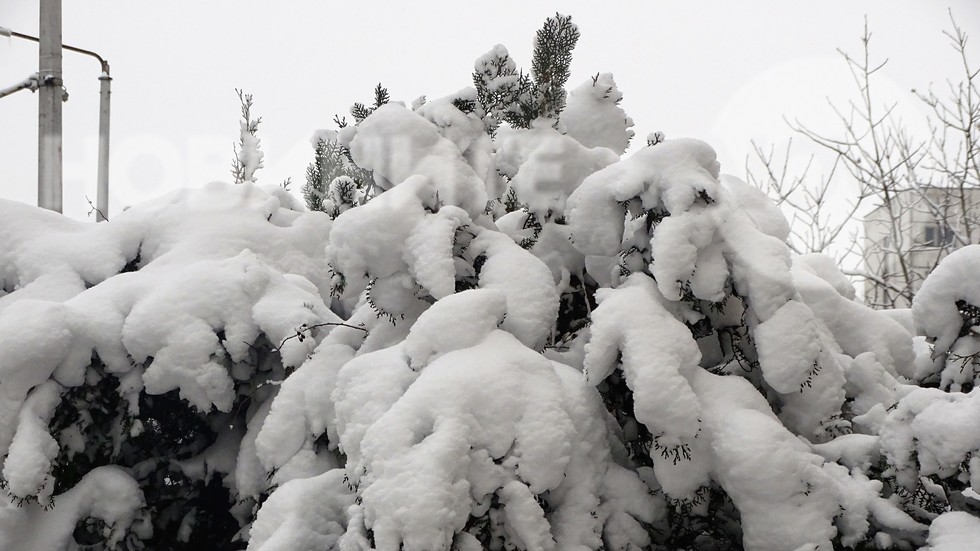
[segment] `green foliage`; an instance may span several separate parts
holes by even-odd
[[[199,455],[217,440],[216,428],[245,423],[243,407],[236,407],[233,414],[203,413],[190,406],[174,391],[159,395],[138,394],[137,411],[124,396],[121,381],[106,370],[96,355],[88,367],[85,384],[67,389],[49,425],[49,431],[63,442],[52,468],[56,495],[70,489],[95,468],[107,465],[116,465],[128,470],[139,483],[146,500],[146,510],[153,524],[153,536],[142,541],[129,534],[120,547],[126,549],[176,550],[181,549],[237,549],[245,547],[242,543],[230,543],[241,527],[231,513],[232,499],[219,472],[202,480],[188,478],[177,463]],[[103,522],[84,518],[76,525],[75,540],[89,548],[104,548]],[[71,444],[74,439],[85,444],[80,450]]]
[[[537,31],[534,46],[531,76],[519,70],[504,48],[496,48],[480,60],[472,76],[478,99],[487,113],[486,130],[492,134],[502,121],[518,128],[528,128],[536,118],[543,117],[556,122],[565,106],[567,94],[564,87],[569,77],[573,50],[580,35],[577,26],[571,22],[571,16],[557,15],[547,18],[542,28]]]
[[[242,183],[249,180],[254,180],[254,170],[250,174],[247,165],[242,158],[242,154],[246,147],[245,138],[246,133],[256,137],[259,125],[262,121],[261,117],[252,118],[253,95],[236,88],[235,91],[239,99],[241,107],[242,124],[242,134],[237,146],[233,146],[233,158],[230,171],[235,183]],[[258,167],[261,168],[261,161]]]
[[[560,113],[564,108],[567,95],[564,86],[570,75],[570,66],[572,59],[572,52],[580,36],[578,28],[571,21],[571,16],[565,16],[556,13],[555,17],[546,19],[543,27],[537,31],[532,62],[532,68],[537,94],[535,102],[538,116],[557,120]]]
[[[307,207],[313,211],[326,211],[324,201],[330,184],[335,178],[344,174],[343,165],[343,148],[334,140],[327,140],[319,139],[316,144],[314,150],[314,159],[308,166],[306,170],[306,182],[302,189],[303,196]]]
[[[379,107],[388,103],[390,99],[389,91],[379,82],[374,89],[374,103],[370,108],[361,103],[355,103],[350,109],[351,114],[354,118],[357,125],[368,117]]]

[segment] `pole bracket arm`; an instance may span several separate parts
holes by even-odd
[[[6,88],[0,89],[0,98],[10,95],[18,91],[26,89],[36,92],[41,85],[38,73],[36,73],[16,84]]]

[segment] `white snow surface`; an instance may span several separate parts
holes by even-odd
[[[378,549],[445,549],[470,515],[485,512],[492,494],[499,493],[508,521],[506,536],[512,544],[541,548],[573,549],[583,544],[581,537],[594,546],[594,533],[603,520],[592,516],[585,504],[599,505],[608,456],[604,424],[595,415],[601,406],[574,369],[550,362],[529,350],[511,335],[493,328],[478,344],[444,353],[415,374],[405,363],[390,362],[392,376],[399,371],[409,384],[395,382],[390,374],[381,380],[392,380],[392,391],[380,393],[394,399],[390,406],[352,406],[366,397],[367,388],[343,382],[346,374],[367,381],[360,371],[377,369],[378,361],[351,362],[344,368],[335,397],[341,400],[337,410],[359,415],[367,425],[341,423],[341,442],[347,442],[352,434],[361,441],[343,444],[349,458],[347,473],[362,492],[365,524],[373,530]],[[548,522],[532,495],[550,491],[554,513]],[[364,408],[381,413],[364,419]],[[584,522],[594,527],[588,531],[576,526]],[[382,375],[375,371],[374,386]],[[399,456],[397,463],[386,459]]]
[[[974,305],[980,305],[980,281],[976,276],[980,271],[980,245],[970,245],[955,251],[941,261],[934,271],[930,273],[913,301],[912,312],[917,330],[922,334],[936,339],[935,346],[937,353],[948,351],[957,337],[963,321],[955,304],[957,300],[963,300]]]
[[[962,551],[974,548],[980,540],[980,519],[966,512],[956,511],[942,514],[935,519],[930,526],[928,541],[928,546],[923,548],[923,551]]]
[[[689,209],[702,192],[711,197],[716,195],[720,167],[713,149],[703,142],[695,140],[673,140],[651,147],[643,148],[621,162],[615,163],[585,178],[568,200],[567,211],[576,247],[585,254],[612,256],[619,252],[624,230],[625,203],[635,198],[640,198],[644,207],[651,209],[661,205],[670,213],[680,213]]]
[[[658,443],[657,449],[651,449],[651,456],[658,471],[658,479],[669,496],[688,497],[707,480],[699,475],[664,478],[660,470],[671,470],[677,463],[670,454],[695,445],[695,439],[701,430],[701,405],[685,376],[698,368],[700,353],[687,328],[671,316],[659,303],[654,282],[642,274],[635,274],[622,286],[614,290],[606,289],[597,293],[598,307],[593,313],[590,342],[586,345],[585,372],[589,382],[598,386],[617,366],[617,356],[622,358],[621,366],[627,382],[635,397],[634,413],[637,420],[646,425]]]
[[[320,290],[329,288],[322,249],[331,224],[323,213],[303,213],[282,208],[280,200],[251,184],[233,185],[214,183],[197,190],[182,190],[124,212],[110,222],[96,225],[69,221],[31,207],[0,200],[5,220],[0,248],[6,293],[0,300],[0,350],[0,447],[7,455],[3,472],[15,496],[50,495],[45,476],[57,448],[47,431],[47,423],[60,400],[60,388],[80,385],[94,353],[110,372],[121,378],[136,370],[140,383],[121,385],[120,392],[133,387],[157,394],[178,388],[182,397],[201,410],[230,410],[235,394],[233,376],[222,360],[241,361],[260,335],[279,345],[284,364],[298,367],[317,343],[315,339],[286,338],[302,332],[308,337],[325,332],[314,325],[339,320],[322,301]],[[83,242],[65,239],[65,235],[87,236]]]
[[[623,95],[617,86],[611,73],[599,73],[568,93],[565,109],[562,111],[560,120],[567,134],[586,147],[605,147],[620,155],[624,153],[635,133],[631,129],[633,122],[619,105]]]
[[[252,551],[316,551],[335,548],[339,539],[346,530],[347,510],[354,502],[355,495],[348,490],[344,482],[345,472],[341,469],[333,469],[321,475],[288,482],[276,489],[264,504],[251,528],[248,549]]]
[[[88,473],[71,489],[55,498],[56,505],[48,511],[43,505],[32,503],[19,508],[10,502],[7,495],[0,495],[0,547],[6,551],[31,551],[64,549],[74,543],[72,533],[78,521],[89,517],[103,520],[110,528],[106,542],[106,546],[113,546],[122,539],[130,527],[145,537],[149,536],[144,526],[132,526],[140,523],[140,509],[145,505],[143,497],[138,485],[123,469],[111,466],[95,468]]]
[[[879,545],[925,543],[926,527],[900,509],[897,494],[886,500],[876,471],[882,459],[909,492],[932,475],[971,481],[970,492],[980,492],[980,389],[958,393],[974,376],[943,367],[942,390],[910,385],[934,374],[927,346],[893,318],[854,302],[854,289],[826,256],[790,257],[787,221],[762,193],[736,178],[722,176],[713,149],[698,140],[666,140],[618,161],[632,134],[611,75],[601,74],[571,93],[558,131],[545,119],[526,129],[500,127],[494,144],[479,110],[466,114],[453,102],[477,98],[472,88],[408,108],[392,103],[336,136],[385,191],[336,217],[309,212],[282,188],[214,183],[133,207],[106,224],[83,223],[0,199],[0,294],[0,433],[5,497],[27,500],[23,509],[0,503],[0,549],[64,549],[78,520],[93,516],[106,521],[111,544],[129,532],[148,536],[138,470],[101,467],[57,497],[50,470],[61,446],[82,454],[86,440],[76,428],[51,435],[48,427],[67,389],[86,384],[94,355],[103,363],[131,415],[139,412],[139,395],[174,391],[216,428],[248,392],[247,412],[208,447],[170,466],[195,481],[221,475],[252,550],[304,549],[391,550],[482,549],[477,533],[513,550],[643,549],[668,521],[668,507],[690,506],[690,514],[708,513],[700,499],[713,483],[725,491],[738,510],[746,550],[831,549],[833,541],[856,546],[874,528]],[[957,299],[980,305],[980,245],[950,255],[926,282],[911,311],[919,331],[936,340],[936,354],[969,355],[980,349],[976,336],[961,337]],[[636,467],[625,444],[636,431],[608,413],[599,390],[618,369],[633,395],[631,415],[651,433],[651,467]],[[577,291],[575,280],[599,285],[586,327],[556,344],[562,293]],[[727,351],[691,335],[694,324],[708,320],[716,336],[738,325],[759,365],[714,365]],[[951,549],[977,533],[976,517],[949,512],[932,521],[928,549]],[[515,65],[499,45],[476,64],[495,87],[513,85]],[[527,208],[503,215],[499,200],[506,180]],[[249,364],[258,347],[275,347],[264,366]],[[252,522],[251,500],[271,491]],[[180,530],[189,534],[195,518],[189,513]]]
[[[496,170],[510,179],[510,186],[515,189],[520,200],[528,206],[529,211],[542,220],[565,213],[567,198],[588,176],[618,160],[617,154],[604,147],[588,147],[548,126],[526,129],[516,129],[506,133],[497,149],[495,160]]]
[[[356,127],[356,133],[349,145],[351,154],[358,166],[372,171],[376,182],[386,190],[401,183],[413,176],[423,176],[431,180],[436,187],[441,202],[463,208],[472,218],[476,218],[485,208],[488,199],[483,182],[463,157],[461,151],[452,140],[442,136],[437,128],[423,117],[402,106],[395,104],[387,104],[380,107]]]

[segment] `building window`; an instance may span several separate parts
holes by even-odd
[[[924,228],[923,240],[923,244],[927,246],[934,246],[936,247],[953,245],[954,239],[954,233],[952,229],[946,226],[934,225],[929,225]]]

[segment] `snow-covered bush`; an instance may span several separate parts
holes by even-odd
[[[250,182],[254,183],[256,179],[255,172],[263,166],[264,153],[260,149],[261,140],[257,137],[258,127],[261,122],[261,117],[253,118],[251,110],[253,105],[253,95],[245,93],[241,90],[235,89],[241,104],[240,136],[238,144],[232,147],[234,154],[231,167],[231,174],[235,183]]]
[[[303,213],[283,208],[281,187],[265,191],[247,182],[238,186],[217,183],[198,190],[177,191],[151,203],[128,210],[107,223],[94,225],[71,221],[56,214],[12,202],[0,202],[3,220],[0,270],[0,449],[3,453],[4,522],[16,523],[36,517],[43,531],[2,546],[6,549],[59,549],[70,539],[76,521],[94,517],[106,525],[109,544],[119,540],[137,517],[144,520],[131,534],[145,538],[147,547],[163,549],[182,543],[227,544],[251,514],[248,502],[233,509],[242,478],[234,475],[247,420],[275,394],[274,382],[302,363],[314,347],[318,324],[341,322],[322,302],[330,287],[323,251],[331,221],[323,213]],[[83,528],[80,543],[103,540],[99,524]]]
[[[621,159],[632,132],[611,75],[599,74],[566,97],[563,86],[578,30],[564,16],[550,19],[536,41],[533,82],[499,45],[476,62],[476,87],[407,107],[378,93],[373,107],[354,106],[355,124],[317,137],[310,194],[326,212],[305,211],[283,188],[217,184],[176,192],[95,226],[0,200],[0,451],[3,458],[0,539],[3,549],[57,549],[83,545],[132,549],[243,548],[254,550],[477,550],[804,549],[949,547],[976,530],[980,466],[980,400],[969,376],[945,375],[951,358],[974,345],[976,318],[958,302],[977,304],[972,249],[950,256],[916,301],[915,322],[935,344],[936,361],[899,321],[855,302],[853,289],[827,256],[789,254],[787,221],[761,192],[721,171],[713,149],[699,140],[656,140]],[[941,371],[943,388],[919,388]]]

